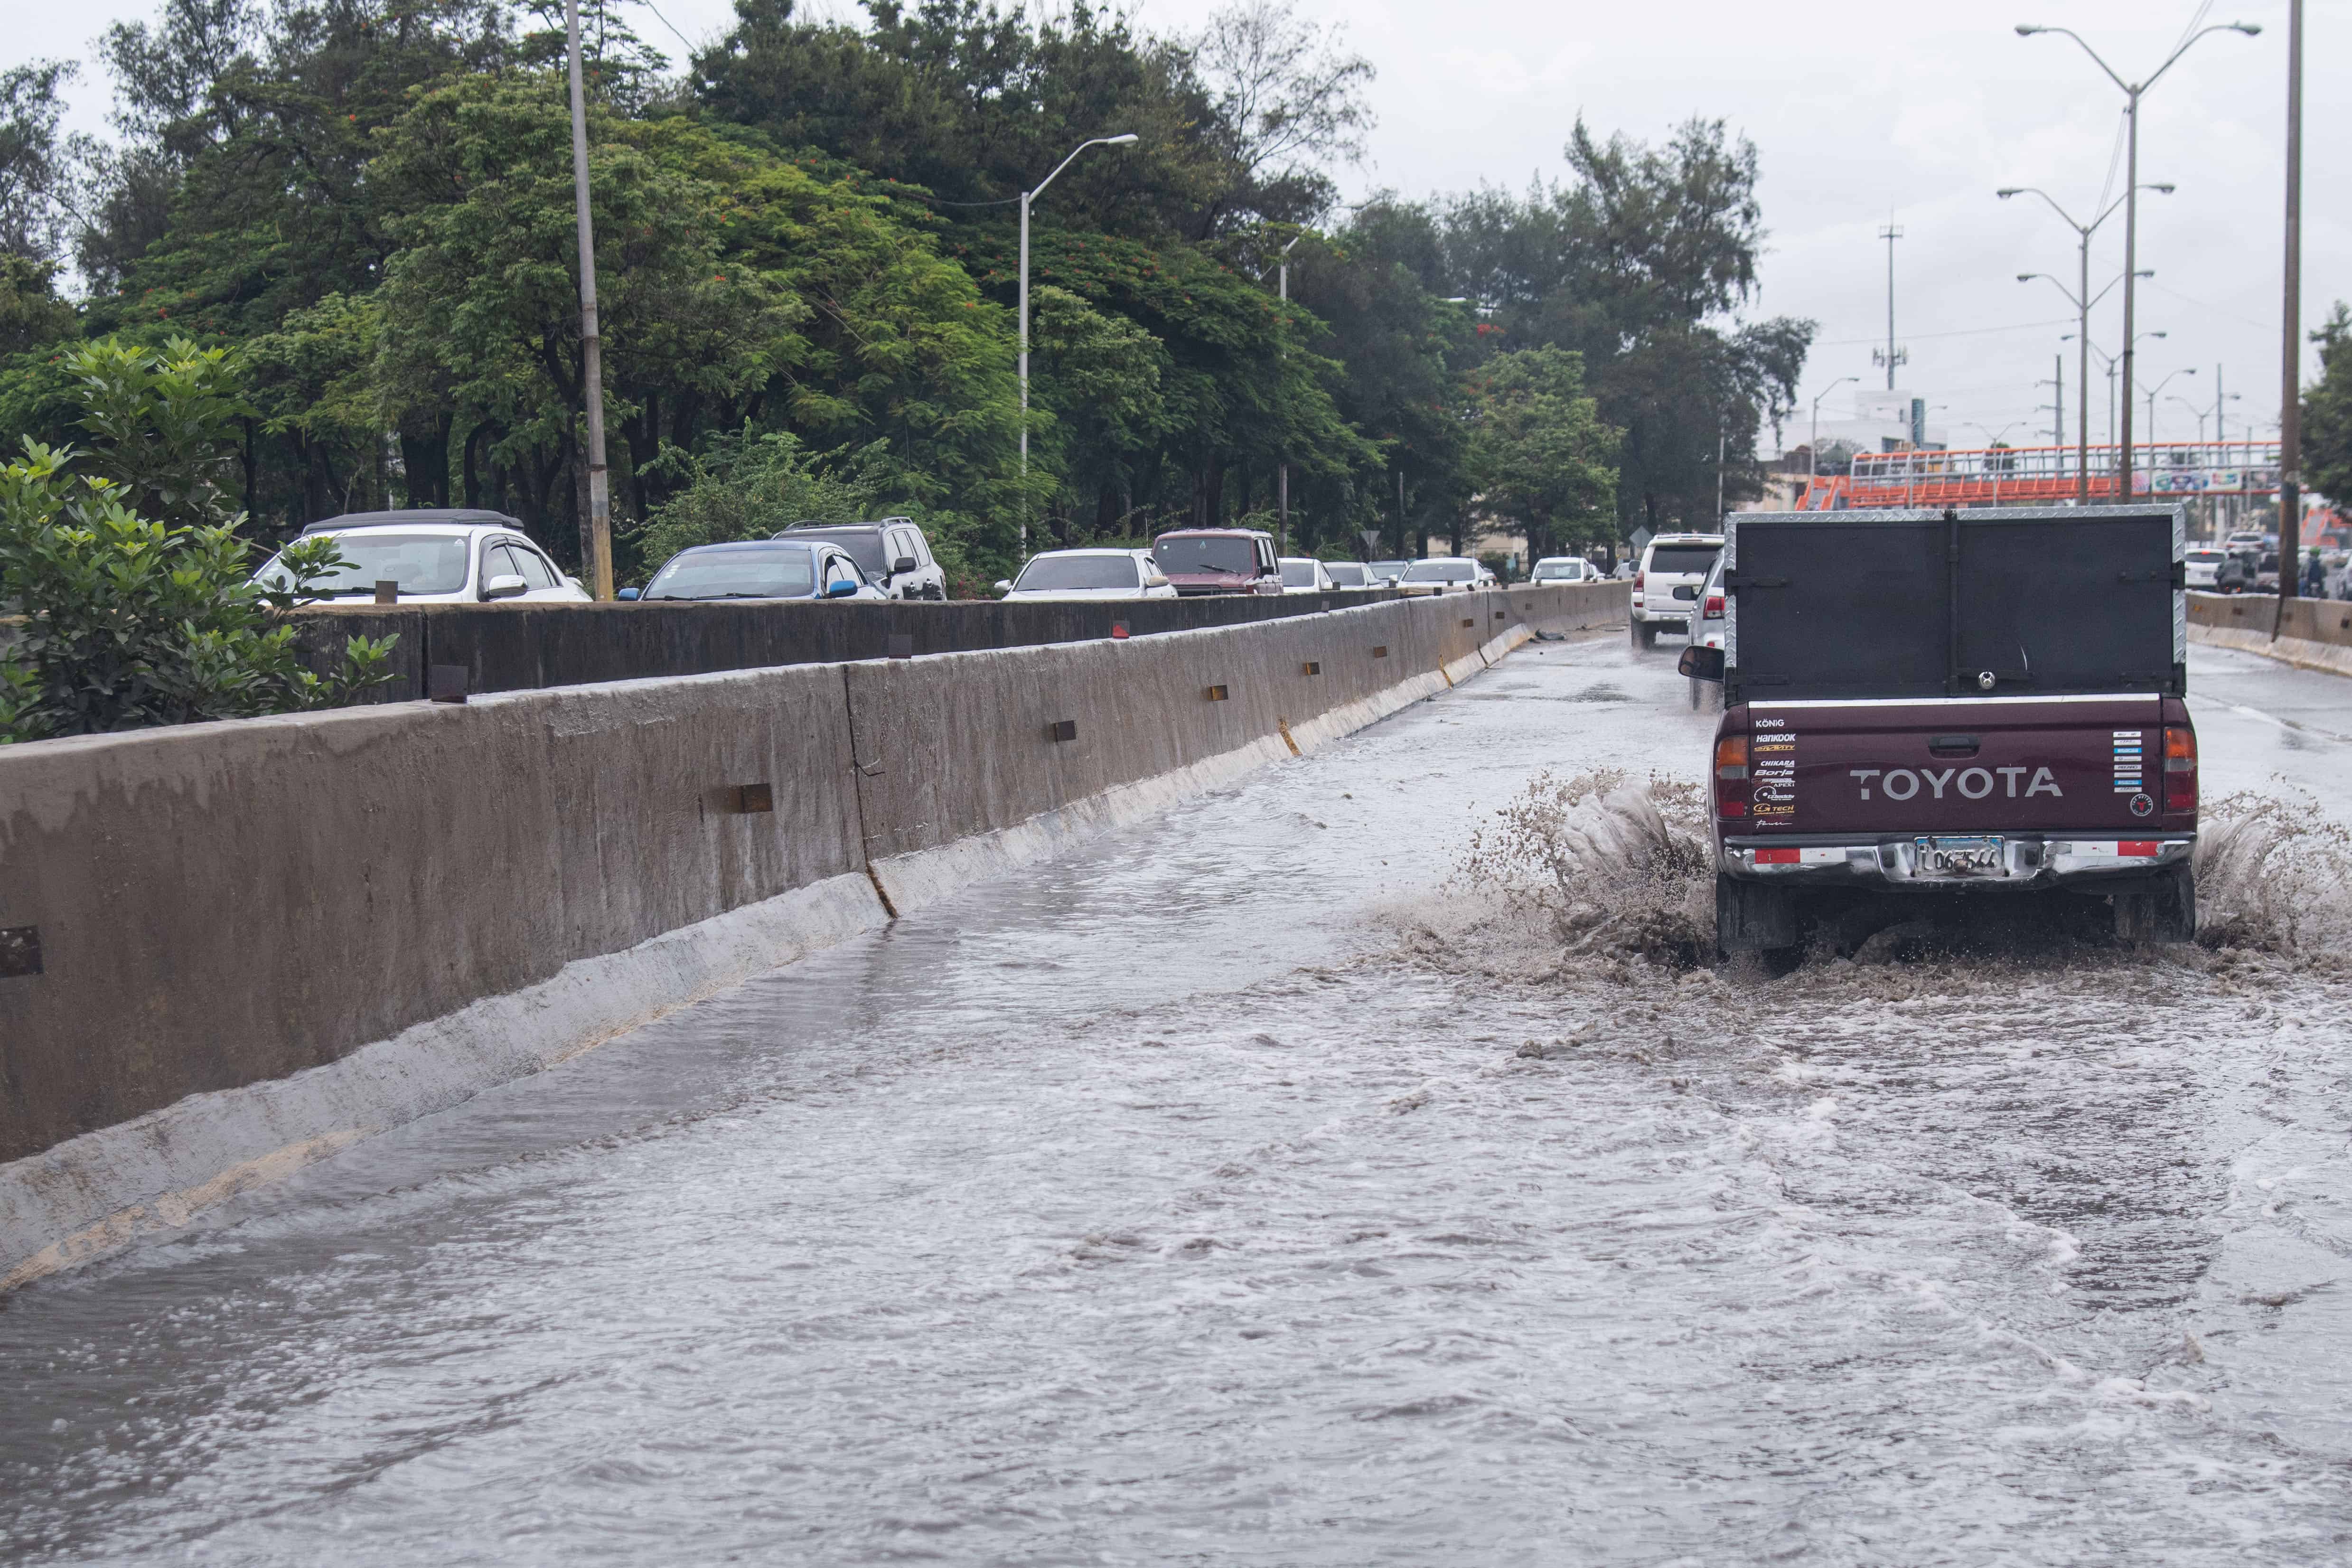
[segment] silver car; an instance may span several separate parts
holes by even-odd
[[[301,538],[332,537],[348,564],[304,590],[305,602],[374,600],[380,583],[391,583],[396,603],[591,602],[592,596],[577,580],[562,574],[512,518],[487,510],[419,510],[342,515],[308,525]],[[294,582],[280,555],[274,555],[254,574],[254,582],[290,589]]]
[[[774,539],[695,546],[677,553],[656,573],[640,595],[636,589],[623,590],[620,596],[646,602],[739,600],[883,600],[891,596],[867,579],[846,548],[821,540]]]
[[[1006,602],[1122,600],[1177,597],[1177,594],[1150,551],[1121,548],[1085,548],[1045,552],[1032,557],[1015,579],[994,584]]]

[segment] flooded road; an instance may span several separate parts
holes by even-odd
[[[1984,962],[1816,963],[1775,982],[1580,957],[1450,880],[1470,832],[1543,770],[1697,777],[1713,717],[1689,712],[1671,659],[1607,640],[1528,647],[1492,673],[1336,746],[750,984],[322,1164],[177,1240],[23,1290],[0,1306],[0,1558],[28,1563],[2338,1563],[2352,1556],[2352,1006],[2341,977],[2308,957],[2067,948]],[[2191,660],[2209,795],[2305,787],[2341,810],[2352,748],[2352,685],[2203,647]]]

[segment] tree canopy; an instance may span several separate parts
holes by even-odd
[[[1564,177],[1527,191],[1376,198],[1338,217],[1338,180],[1370,129],[1369,62],[1276,0],[1236,0],[1194,35],[1163,34],[1085,2],[1044,13],[995,0],[866,0],[857,20],[803,17],[791,0],[737,0],[734,26],[676,71],[605,4],[583,7],[609,453],[625,574],[672,539],[769,515],[759,488],[921,517],[970,584],[1010,571],[1024,520],[1034,539],[1071,544],[1268,514],[1286,469],[1294,548],[1330,550],[1378,527],[1401,549],[1500,524],[1559,544],[1703,518],[1713,508],[1720,448],[1727,496],[1754,493],[1757,433],[1790,406],[1811,324],[1746,319],[1763,240],[1756,149],[1716,121],[1693,121],[1660,147],[1570,128]],[[477,504],[510,511],[564,561],[580,559],[585,416],[561,13],[463,0],[166,0],[152,19],[111,27],[98,51],[117,91],[111,143],[61,136],[57,91],[74,64],[20,67],[0,80],[0,437],[67,443],[82,416],[62,351],[80,339],[189,342],[236,361],[236,441],[201,479],[270,537],[334,511],[385,505]],[[1034,203],[1031,235],[1032,370],[1027,468],[1015,364],[1020,198],[1083,141],[1132,132],[1139,141],[1081,155]]]

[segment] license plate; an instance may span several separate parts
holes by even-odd
[[[1915,840],[1917,874],[1924,877],[1962,878],[2002,875],[2005,869],[2004,841],[2000,837],[1983,836],[1976,837],[1921,837]]]

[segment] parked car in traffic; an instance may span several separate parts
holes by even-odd
[[[378,582],[394,583],[398,603],[591,602],[592,596],[578,581],[560,572],[513,518],[499,512],[469,509],[415,509],[341,515],[307,525],[300,538],[332,537],[347,564],[303,591],[304,602],[373,600]],[[275,553],[252,574],[255,583],[291,588],[293,579]]]
[[[1389,585],[1385,579],[1376,574],[1371,565],[1354,562],[1325,562],[1324,566],[1336,588],[1344,591],[1365,591],[1384,588]]]
[[[1298,595],[1333,592],[1338,586],[1322,561],[1309,557],[1285,557],[1278,560],[1285,593]]]
[[[1629,615],[1631,639],[1635,647],[1650,649],[1662,631],[1680,634],[1688,632],[1690,599],[1675,595],[1675,589],[1700,585],[1722,552],[1723,535],[1689,532],[1657,535],[1650,541],[1633,574]]]
[[[1368,563],[1368,569],[1378,581],[1378,585],[1393,587],[1412,563],[1400,559],[1374,560]]]
[[[1579,583],[1597,580],[1598,574],[1591,563],[1580,557],[1546,557],[1535,563],[1528,580],[1532,585],[1542,585]]]
[[[2228,552],[2217,547],[2200,546],[2188,549],[2184,556],[2185,585],[2190,589],[2215,591],[2220,569],[2229,559]]]
[[[1230,529],[1190,529],[1174,531],[1156,537],[1151,552],[1164,574],[1182,596],[1230,594],[1280,595],[1285,590],[1272,534],[1262,531]]]
[[[1030,559],[1014,580],[998,582],[995,586],[1007,602],[1113,600],[1177,597],[1177,593],[1149,551],[1120,548],[1082,548],[1041,552]]]
[[[891,596],[868,580],[846,548],[823,539],[782,538],[695,546],[676,554],[656,572],[642,592],[625,588],[619,596],[642,602],[747,600],[884,600]]]
[[[1498,585],[1492,571],[1475,560],[1459,557],[1433,557],[1412,562],[1399,581],[1398,586],[1406,590],[1462,591]]]
[[[921,528],[906,517],[889,517],[876,521],[849,524],[796,523],[772,536],[776,539],[822,540],[843,548],[856,560],[864,579],[879,588],[883,596],[895,599],[943,601],[948,597],[944,571],[936,561]]]

